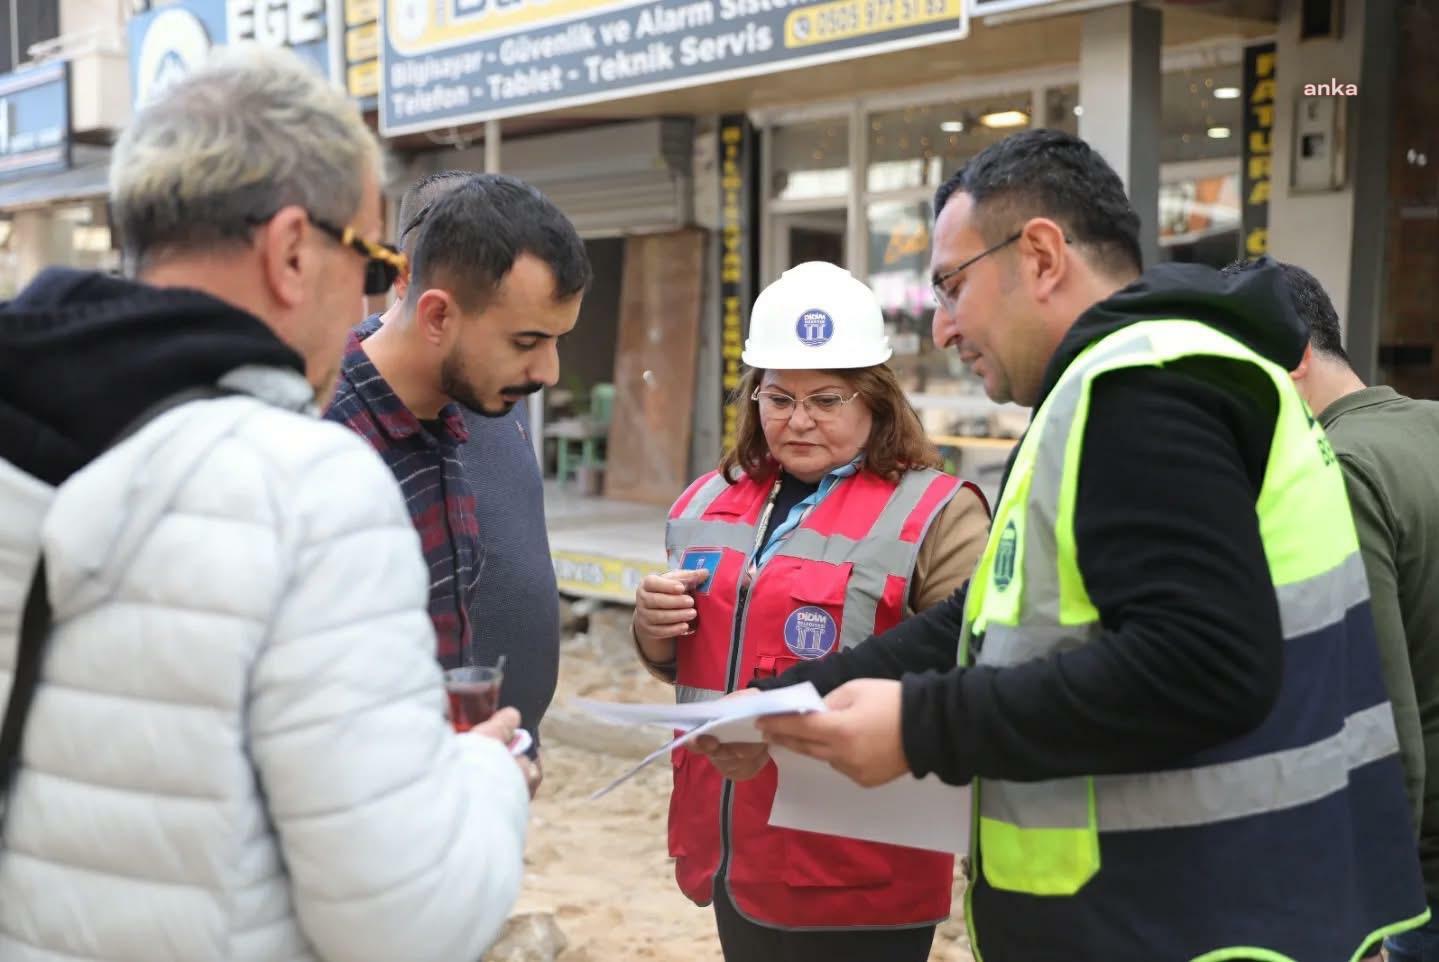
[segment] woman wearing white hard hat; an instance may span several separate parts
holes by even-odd
[[[835,265],[811,261],[793,268],[759,294],[742,359],[748,368],[737,397],[736,442],[717,470],[693,482],[671,509],[665,535],[672,571],[646,578],[637,593],[633,628],[640,655],[652,672],[675,684],[680,702],[718,698],[795,664],[851,646],[950,596],[968,579],[988,536],[988,509],[976,487],[939,471],[940,459],[891,370],[881,309],[871,289]],[[713,904],[727,962],[859,962],[924,962],[937,924],[950,916],[953,858],[942,854],[768,826],[776,779],[772,763],[749,781],[728,781],[725,757],[677,749],[668,837],[680,890],[699,905]]]

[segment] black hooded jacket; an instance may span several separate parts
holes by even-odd
[[[912,771],[961,785],[977,775],[1019,781],[1143,771],[1236,737],[1260,724],[1278,694],[1283,667],[1282,631],[1255,510],[1271,444],[1278,402],[1270,379],[1250,363],[1194,357],[1159,368],[1126,369],[1100,377],[1093,385],[1075,506],[1077,560],[1104,631],[1089,645],[1009,668],[954,668],[963,619],[964,591],[845,653],[799,666],[760,687],[813,681],[822,694],[856,677],[902,678],[902,743]],[[1203,266],[1170,264],[1152,268],[1134,283],[1086,311],[1068,332],[1046,370],[1040,402],[1083,348],[1129,325],[1146,320],[1178,318],[1204,321],[1288,370],[1300,362],[1307,337],[1274,267],[1226,278]]]
[[[250,365],[304,369],[302,359],[255,316],[196,290],[156,288],[100,273],[52,267],[41,273],[15,300],[0,306],[0,458],[45,482],[57,486],[103,451],[122,430],[153,405],[186,389],[211,385],[234,368]]]

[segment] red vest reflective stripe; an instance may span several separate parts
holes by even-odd
[[[739,585],[774,483],[744,478],[730,486],[714,472],[695,481],[672,507],[665,541],[671,567],[708,567],[714,573],[696,594],[696,633],[678,640],[677,691],[680,700],[712,698],[808,658],[821,657],[895,625],[906,615],[910,580],[920,545],[932,521],[962,486],[974,487],[935,470],[911,471],[897,484],[865,471],[837,484],[754,579],[743,615],[741,651],[732,655]],[[726,878],[732,903],[750,919],[775,927],[882,927],[932,923],[950,916],[953,858],[937,853],[770,827],[767,823],[776,785],[776,770],[771,764],[755,779],[733,785],[729,827],[730,850]],[[709,904],[722,853],[722,777],[705,759],[682,748],[673,754],[675,785],[670,806],[669,841],[680,889],[697,904]]]

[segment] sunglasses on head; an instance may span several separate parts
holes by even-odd
[[[368,241],[359,235],[352,226],[339,227],[306,211],[310,223],[317,229],[366,259],[364,282],[364,293],[369,296],[383,295],[389,291],[398,277],[408,266],[407,257],[393,245]],[[262,218],[251,218],[250,222],[255,225],[263,224],[276,216],[272,214]]]

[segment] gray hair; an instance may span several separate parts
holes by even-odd
[[[348,97],[292,52],[243,44],[217,51],[204,65],[169,86],[134,118],[113,149],[110,171],[111,218],[119,236],[127,268],[133,272],[164,256],[245,242],[256,224],[288,205],[300,205],[316,217],[343,227],[359,212],[365,176],[382,176],[379,144]]]

